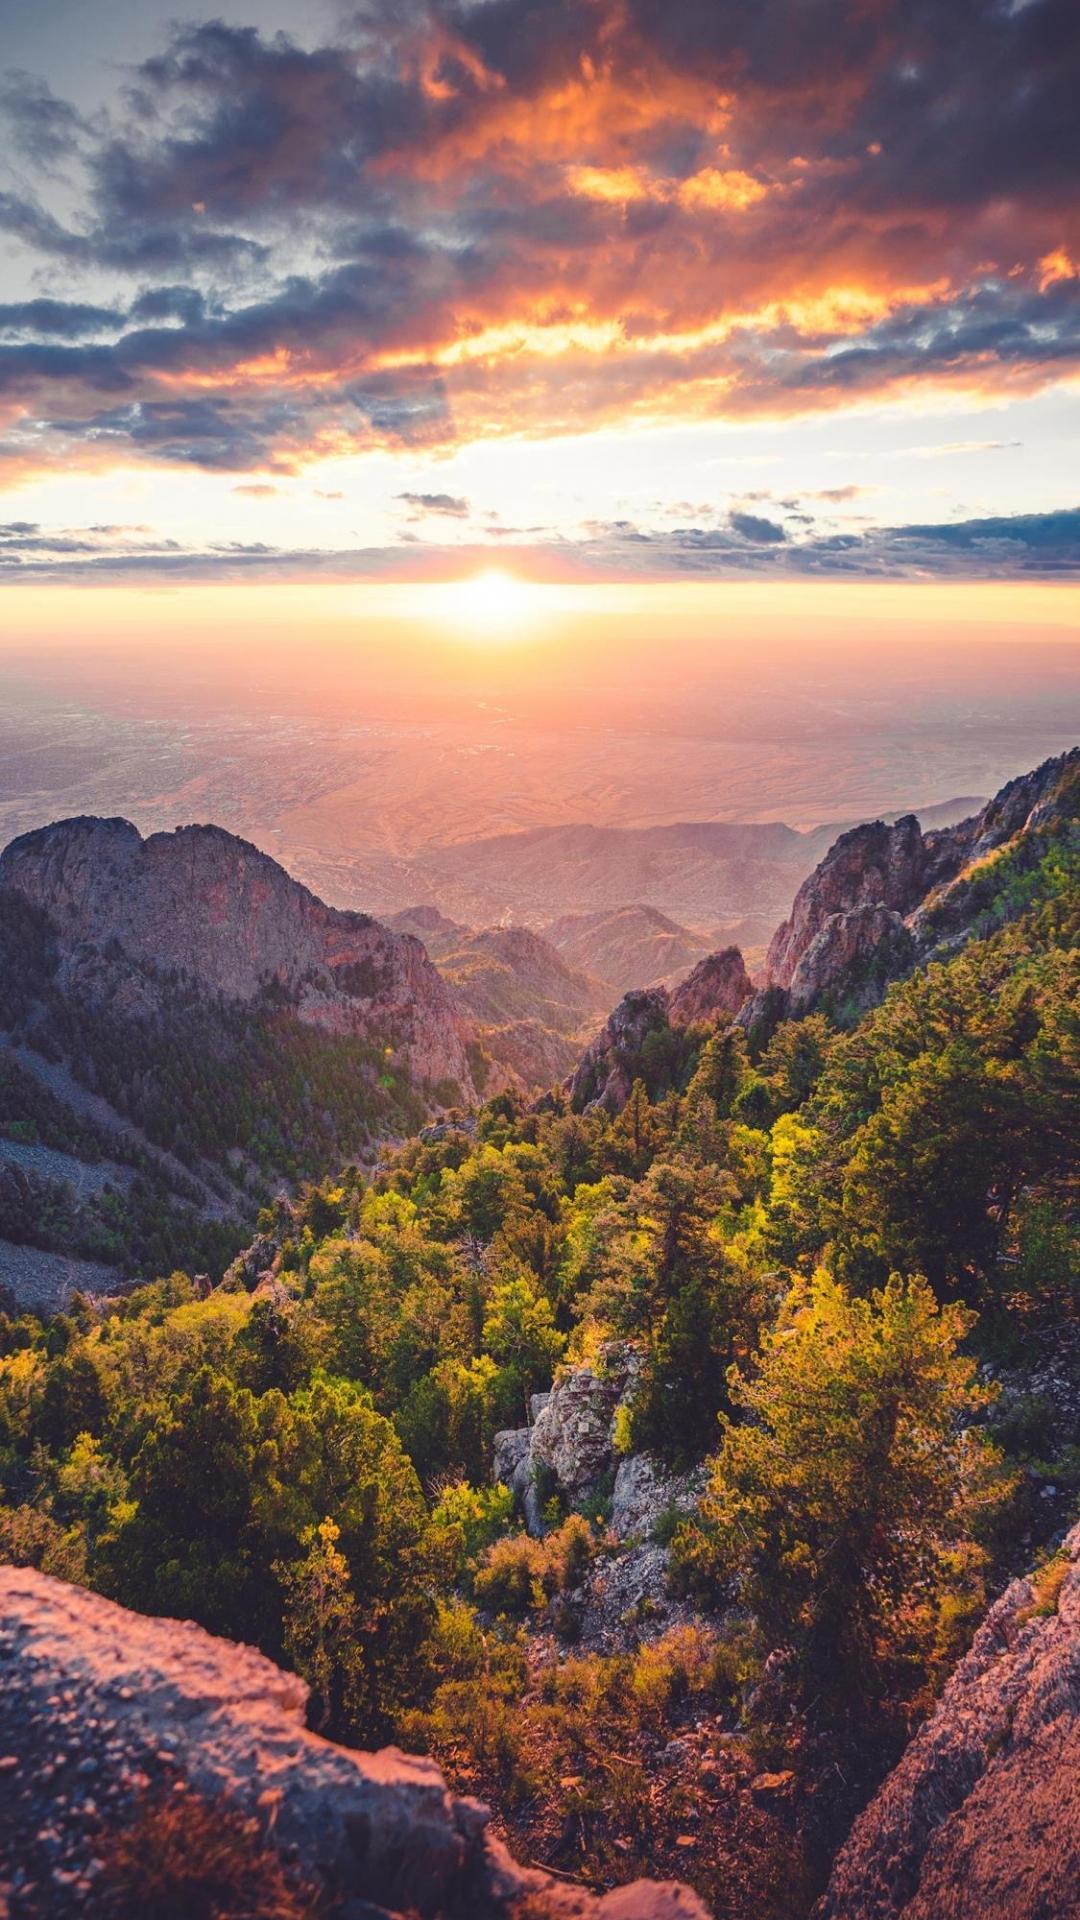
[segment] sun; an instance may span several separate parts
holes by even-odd
[[[492,566],[440,588],[438,592],[439,617],[479,638],[495,642],[514,638],[537,621],[541,614],[540,596],[531,582],[503,568]]]

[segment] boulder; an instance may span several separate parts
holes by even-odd
[[[95,1857],[107,1848],[109,1827],[129,1824],[140,1798],[185,1788],[256,1821],[266,1841],[281,1850],[313,1884],[323,1883],[346,1896],[346,1910],[376,1920],[405,1913],[450,1920],[635,1920],[708,1920],[696,1896],[673,1884],[640,1883],[601,1898],[516,1863],[488,1833],[488,1812],[477,1801],[453,1796],[434,1763],[390,1748],[372,1754],[337,1747],[304,1728],[307,1687],[253,1650],[212,1636],[191,1623],[145,1618],[31,1569],[0,1567],[0,1885],[18,1885],[19,1914],[57,1920],[87,1914]]]
[[[1080,1526],[1068,1536],[1057,1570],[1061,1585],[1045,1576],[1015,1581],[993,1606],[933,1713],[854,1828],[836,1860],[827,1890],[816,1911],[816,1920],[1065,1920],[1080,1913]]]
[[[531,1426],[499,1432],[494,1441],[493,1479],[508,1485],[529,1531],[538,1537],[543,1531],[543,1508],[547,1489],[558,1491],[571,1506],[592,1494],[615,1472],[617,1461],[613,1437],[614,1417],[619,1404],[631,1390],[638,1364],[634,1350],[613,1344],[604,1355],[600,1368],[568,1367],[560,1373],[550,1393],[532,1395],[530,1402]]]
[[[537,1417],[531,1432],[531,1453],[533,1464],[550,1473],[567,1499],[573,1502],[593,1490],[613,1466],[612,1421],[623,1383],[615,1376],[598,1374],[589,1368],[569,1368],[559,1378]]]

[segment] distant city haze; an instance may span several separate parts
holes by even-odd
[[[423,900],[474,924],[505,918],[533,923],[634,897],[700,923],[740,917],[742,901],[714,900],[675,844],[534,838],[542,829],[654,829],[689,822],[782,822],[800,830],[977,798],[1075,740],[1080,732],[1080,654],[1076,588],[1025,585],[572,586],[518,583],[505,620],[472,622],[446,586],[11,589],[0,650],[0,839],[75,812],[125,814],[145,831],[210,820],[254,840],[331,902],[387,914]],[[611,885],[597,898],[597,874],[609,872]]]

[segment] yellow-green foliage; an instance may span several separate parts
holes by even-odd
[[[1080,1141],[1076,856],[1064,834],[1036,866],[1010,855],[974,877],[989,935],[899,986],[851,1031],[837,1032],[822,1015],[780,1025],[763,1046],[732,1028],[655,1029],[625,1068],[634,1090],[623,1114],[571,1113],[560,1094],[533,1108],[504,1092],[471,1121],[387,1150],[375,1177],[349,1168],[261,1221],[282,1240],[279,1285],[252,1298],[239,1282],[209,1295],[175,1273],[102,1310],[78,1302],[48,1323],[0,1315],[0,1552],[57,1570],[134,1605],[189,1615],[309,1669],[335,1731],[379,1737],[446,1678],[432,1624],[454,1590],[475,1587],[486,1613],[529,1620],[580,1581],[597,1538],[574,1516],[539,1543],[508,1535],[508,1495],[489,1486],[495,1432],[526,1423],[529,1399],[567,1358],[602,1368],[609,1342],[634,1344],[633,1393],[617,1414],[616,1444],[687,1465],[717,1455],[703,1530],[683,1529],[680,1556],[699,1593],[742,1599],[764,1645],[791,1644],[808,1698],[859,1708],[920,1697],[960,1649],[979,1601],[983,1536],[997,1469],[979,1434],[972,1359],[981,1341],[1005,1342],[1021,1364],[1029,1333],[1080,1311],[1074,1184]],[[489,1745],[516,1737],[505,1697],[477,1698],[461,1712],[490,1712]],[[663,1696],[666,1680],[645,1670],[618,1683]],[[556,1603],[545,1623],[571,1628],[571,1608]]]
[[[596,1538],[586,1519],[572,1513],[559,1528],[540,1541],[520,1532],[498,1540],[483,1553],[472,1583],[477,1602],[492,1613],[519,1617],[542,1606],[556,1593],[580,1586],[597,1549]]]
[[[775,1330],[767,1334],[754,1371],[731,1379],[736,1414],[726,1419],[700,1523],[684,1527],[675,1541],[684,1563],[734,1589],[760,1623],[766,1643],[795,1648],[814,1691],[857,1701],[900,1686],[905,1662],[926,1663],[939,1630],[943,1600],[950,1594],[979,1593],[982,1557],[969,1542],[978,1513],[1003,1498],[1005,1485],[996,1451],[970,1420],[991,1398],[977,1382],[975,1361],[960,1348],[974,1317],[956,1304],[939,1308],[926,1281],[895,1276],[869,1300],[853,1297],[824,1271],[795,1287]]]

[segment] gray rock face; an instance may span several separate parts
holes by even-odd
[[[964,871],[1006,845],[1024,830],[1032,831],[1076,812],[1075,778],[1080,765],[1078,748],[1009,783],[971,819],[924,834],[913,815],[891,824],[872,822],[841,835],[797,892],[790,916],[776,931],[768,949],[766,972],[768,987],[786,991],[788,1012],[806,1012],[827,992],[861,986],[864,1005],[878,998],[887,979],[900,977],[965,931]],[[864,979],[870,962],[875,963],[876,979]]]
[[[538,1536],[543,1530],[544,1485],[556,1487],[571,1504],[595,1490],[616,1466],[612,1427],[617,1406],[627,1391],[634,1372],[634,1355],[628,1350],[613,1350],[603,1375],[583,1367],[565,1368],[548,1394],[534,1395],[530,1404],[531,1426],[497,1433],[494,1444],[494,1479],[508,1485],[530,1532]]]
[[[454,1798],[434,1763],[390,1749],[371,1754],[338,1748],[304,1729],[307,1687],[250,1649],[215,1638],[189,1623],[147,1619],[30,1569],[0,1568],[0,1748],[4,1785],[0,1800],[0,1880],[21,1870],[28,1881],[45,1880],[40,1902],[19,1908],[55,1920],[87,1912],[84,1874],[109,1822],[127,1821],[139,1792],[184,1781],[192,1790],[256,1819],[267,1838],[294,1857],[306,1878],[338,1887],[372,1917],[409,1913],[453,1920],[705,1920],[697,1897],[674,1884],[638,1883],[601,1899],[517,1865],[487,1834],[487,1811],[474,1800]]]
[[[828,916],[794,966],[787,988],[789,1013],[797,1015],[812,1008],[822,994],[838,984],[852,981],[868,962],[878,960],[882,975],[896,976],[907,970],[914,957],[914,944],[901,914],[885,905],[863,902],[847,911],[838,911]],[[856,997],[861,1003],[870,1004],[879,996],[870,983]]]
[[[695,1021],[713,1019],[722,1015],[733,1018],[752,993],[753,987],[739,947],[731,946],[704,957],[671,993],[668,1010],[670,1025],[685,1026]]]
[[[569,1084],[570,1102],[577,1111],[595,1103],[614,1113],[620,1112],[631,1091],[633,1060],[640,1052],[649,1033],[668,1024],[669,996],[663,986],[629,993],[618,1003],[600,1032],[585,1051]]]
[[[729,947],[702,959],[672,993],[662,985],[626,993],[583,1055],[569,1085],[571,1105],[578,1111],[594,1103],[613,1113],[621,1111],[630,1093],[636,1060],[651,1032],[721,1017],[732,1019],[754,991],[739,948]]]
[[[192,826],[144,838],[123,819],[76,818],[34,831],[12,842],[0,857],[0,885],[15,889],[47,915],[83,985],[89,988],[115,942],[130,959],[159,973],[174,970],[227,999],[249,1001],[268,988],[285,990],[301,1020],[335,1030],[391,1036],[420,1080],[456,1080],[466,1094],[472,1089],[464,1047],[467,1033],[449,992],[418,939],[391,931],[366,915],[331,909],[250,844],[214,826]],[[131,990],[153,994],[145,979]]]
[[[532,1461],[547,1469],[569,1499],[574,1500],[595,1487],[612,1465],[612,1422],[624,1381],[616,1374],[601,1376],[586,1368],[572,1368],[560,1377],[538,1414],[530,1436]]]
[[[617,1469],[612,1499],[610,1522],[612,1533],[621,1541],[635,1538],[650,1539],[662,1517],[671,1511],[690,1512],[702,1495],[706,1476],[703,1468],[678,1477],[668,1474],[659,1463],[646,1454],[637,1454],[622,1458]]]
[[[933,1714],[858,1822],[838,1857],[815,1920],[1005,1920],[1073,1920],[1080,1910],[1080,1526],[1065,1543],[1068,1569],[1058,1596],[1047,1595],[1037,1612],[1038,1594],[1030,1579],[1015,1581],[994,1605]]]
[[[703,1491],[703,1469],[678,1477],[668,1474],[659,1462],[644,1454],[619,1457],[614,1444],[615,1414],[632,1391],[637,1371],[637,1357],[632,1349],[611,1349],[603,1373],[582,1367],[565,1368],[549,1393],[531,1397],[531,1426],[499,1432],[494,1441],[493,1479],[508,1486],[529,1530],[537,1536],[543,1531],[542,1511],[544,1487],[555,1488],[573,1506],[613,1478],[609,1530],[618,1541],[649,1541],[661,1517],[673,1508],[690,1512]]]
[[[790,988],[800,965],[830,920],[865,908],[885,910],[903,917],[924,897],[927,860],[923,837],[917,818],[908,815],[891,826],[877,821],[841,835],[819,866],[797,891],[790,918],[778,928],[769,946],[766,967],[770,984]]]

